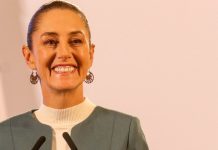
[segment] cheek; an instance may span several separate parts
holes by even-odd
[[[81,66],[82,65],[84,67],[88,67],[90,63],[90,59],[88,58],[90,58],[88,53],[82,53],[80,56],[79,62]]]
[[[88,48],[84,48],[86,49],[81,50],[79,54],[81,58],[83,64],[84,63],[86,64],[89,63],[90,59],[90,53]]]
[[[38,50],[38,52],[36,56],[37,65],[40,67],[50,67],[53,60],[54,60],[55,56],[55,54],[51,52],[49,52],[45,50],[44,51],[42,50]]]

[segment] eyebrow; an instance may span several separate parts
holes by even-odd
[[[58,33],[54,32],[45,32],[39,37],[48,36],[58,36]],[[84,33],[81,31],[73,31],[68,34],[69,35],[78,35],[79,34],[84,36]]]
[[[70,35],[78,35],[79,34],[84,36],[84,33],[81,31],[73,31],[68,34]]]
[[[57,36],[59,35],[55,32],[45,32],[39,37],[48,36]]]

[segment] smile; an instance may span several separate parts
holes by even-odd
[[[72,66],[58,66],[54,68],[54,71],[58,73],[68,73],[73,72],[76,68]]]

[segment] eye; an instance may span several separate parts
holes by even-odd
[[[84,42],[80,39],[74,39],[69,42],[69,43],[74,46],[77,46],[82,44]]]
[[[58,41],[57,40],[49,39],[50,40],[46,40],[43,44],[50,47],[56,47],[58,43]]]

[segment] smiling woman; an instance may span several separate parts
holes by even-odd
[[[83,82],[92,83],[94,75],[89,71],[92,65],[95,45],[91,42],[91,36],[88,22],[84,14],[78,8],[71,4],[60,1],[56,1],[43,5],[34,15],[29,24],[27,40],[28,45],[23,46],[22,51],[25,59],[28,66],[33,72],[30,77],[31,83],[36,84],[39,80],[43,97],[43,104],[38,110],[34,110],[9,119],[0,124],[0,149],[38,149],[40,148],[48,150],[60,150],[69,149],[90,150],[104,150],[108,149],[117,150],[148,150],[144,135],[137,118],[126,114],[103,108],[92,103],[89,99],[84,97],[83,90]]]
[[[27,62],[27,63],[32,70],[37,70],[41,83],[42,92],[44,100],[44,104],[51,107],[60,109],[65,108],[81,103],[83,100],[83,90],[82,83],[85,79],[89,68],[91,67],[93,59],[94,48],[94,44],[90,44],[89,33],[80,15],[69,9],[61,9],[55,8],[40,14],[38,18],[40,20],[36,28],[37,30],[28,38],[32,38],[32,43],[28,43],[29,46],[23,46],[23,53]],[[61,16],[59,17],[52,17],[54,16]]]

